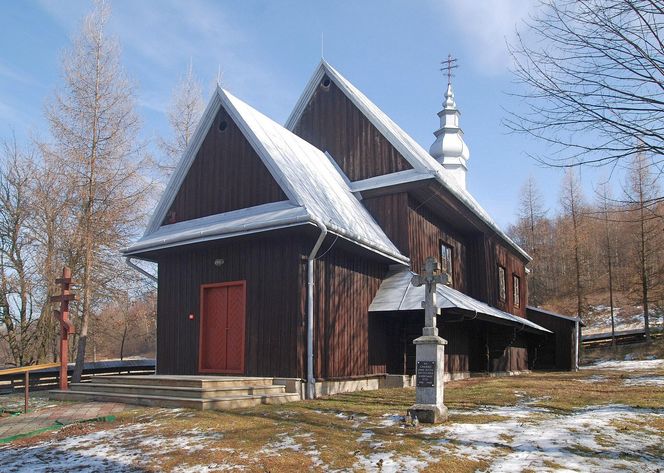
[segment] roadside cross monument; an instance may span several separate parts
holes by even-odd
[[[422,303],[425,313],[425,323],[422,336],[414,340],[416,347],[416,404],[409,409],[410,417],[417,418],[419,422],[430,423],[435,423],[447,420],[447,408],[443,405],[444,395],[444,347],[448,342],[438,336],[436,321],[439,310],[436,305],[436,284],[447,284],[447,275],[439,273],[439,266],[437,260],[431,256],[425,260],[424,271],[421,275],[414,275],[411,282],[415,286],[425,286],[425,299]]]
[[[64,266],[61,278],[57,278],[55,282],[61,286],[61,295],[57,296],[52,296],[50,302],[60,302],[60,310],[54,310],[53,315],[60,323],[61,334],[60,337],[60,361],[59,384],[59,389],[63,390],[67,390],[68,386],[68,337],[75,332],[72,322],[69,319],[69,302],[78,300],[78,296],[70,292],[72,281],[70,268]]]

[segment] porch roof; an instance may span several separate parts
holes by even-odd
[[[414,273],[409,270],[395,270],[390,272],[382,283],[376,295],[369,308],[369,312],[422,310],[422,302],[424,298],[424,286],[415,286],[410,282]],[[492,307],[452,288],[444,285],[437,285],[437,306],[441,309],[454,309],[473,314],[481,318],[504,324],[521,326],[532,331],[547,333],[553,332],[532,322]]]

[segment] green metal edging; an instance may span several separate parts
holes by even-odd
[[[13,435],[8,437],[0,438],[0,444],[9,443],[15,440],[33,436],[46,432],[59,429],[67,425],[71,425],[83,423],[98,422],[113,422],[117,418],[113,415],[107,415],[109,416],[104,416],[76,421],[69,424],[65,424],[56,420],[55,423],[49,426],[25,433]]]

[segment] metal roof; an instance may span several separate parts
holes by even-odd
[[[263,231],[294,224],[322,221],[331,233],[338,235],[403,264],[408,264],[409,259],[401,254],[367,210],[353,194],[347,182],[323,152],[223,89],[217,87],[195,136],[174,173],[143,237],[124,252],[129,254],[170,245],[181,244],[221,237],[225,235],[242,233],[243,224],[247,231]],[[166,225],[161,224],[180,187],[215,116],[223,106],[237,125],[288,198],[288,201],[265,205],[176,224]]]
[[[447,189],[464,205],[516,251],[528,260],[532,259],[525,251],[503,232],[497,224],[474,198],[474,197],[445,174],[443,166],[439,163],[377,106],[327,62],[322,59],[295,106],[285,125],[289,130],[293,130],[323,77],[326,74],[346,96],[352,102],[411,165],[415,171],[429,177],[434,177],[441,185]],[[409,180],[413,180],[412,173],[408,175]]]
[[[392,311],[422,310],[422,302],[425,298],[424,286],[413,286],[411,280],[415,273],[407,270],[394,270],[388,274],[379,289],[369,308],[369,312]],[[441,309],[456,309],[486,316],[511,325],[518,325],[542,332],[551,333],[551,331],[523,318],[513,315],[490,306],[452,288],[444,285],[437,285],[437,306]]]
[[[569,321],[574,322],[578,321],[582,326],[586,326],[582,319],[578,317],[574,316],[569,316],[557,313],[550,311],[537,307],[529,305],[526,307],[527,311],[531,311],[558,318],[564,319]]]

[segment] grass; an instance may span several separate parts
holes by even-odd
[[[137,447],[128,440],[126,448],[145,448],[145,460],[139,465],[147,471],[168,471],[179,465],[230,464],[243,466],[249,471],[293,471],[318,470],[317,462],[331,469],[356,469],[363,459],[378,462],[376,454],[389,454],[399,457],[409,456],[429,463],[426,471],[467,472],[490,468],[489,462],[453,454],[456,448],[462,448],[452,440],[445,449],[439,448],[441,437],[426,434],[423,426],[415,427],[390,416],[404,415],[414,401],[415,389],[391,389],[343,394],[315,400],[284,405],[267,405],[249,409],[225,412],[138,408],[119,414],[115,423],[80,426],[68,431],[68,435],[142,424],[142,437],[168,439],[171,450],[160,452],[152,447]],[[480,406],[511,406],[527,400],[529,406],[546,408],[563,415],[588,406],[619,404],[634,407],[664,409],[664,389],[642,386],[628,386],[623,383],[625,372],[585,370],[578,373],[534,373],[526,376],[498,378],[475,378],[446,384],[445,403],[451,412],[449,424],[485,424],[506,420],[503,416],[477,411]],[[643,432],[664,434],[664,418],[660,417],[646,423],[615,421],[617,428]],[[194,431],[213,447],[192,451],[185,446],[178,448],[177,439]],[[497,448],[497,454],[510,452],[511,435],[503,435]],[[607,379],[600,383],[586,383],[579,380],[600,374]],[[21,441],[21,446],[38,443],[54,436],[45,436]],[[664,370],[638,373],[640,375],[664,375]],[[534,413],[526,422],[532,422],[540,414]],[[301,446],[295,448],[288,442],[289,438]],[[578,446],[579,453],[593,454]],[[368,431],[366,441],[357,441]]]

